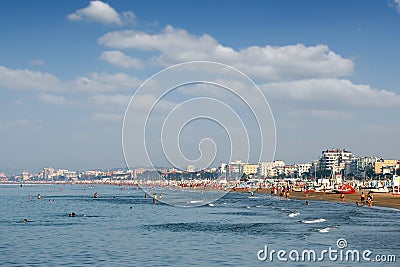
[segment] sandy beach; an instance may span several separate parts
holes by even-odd
[[[333,193],[313,192],[309,192],[308,196],[303,192],[291,192],[290,197],[294,199],[315,201],[315,200],[319,201],[323,201],[340,202],[340,194]],[[390,208],[400,209],[400,196],[395,196],[390,193],[373,193],[373,206],[389,207]],[[356,205],[356,201],[360,203],[360,196],[362,191],[357,191],[353,194],[345,194],[345,198],[344,203],[350,203]],[[259,193],[270,194],[271,190],[269,189],[258,189],[254,192]],[[364,193],[366,196],[368,192],[364,191]]]

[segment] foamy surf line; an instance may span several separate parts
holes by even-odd
[[[301,222],[306,224],[310,224],[324,222],[327,220],[323,218],[319,218],[321,219],[309,220],[302,220]]]
[[[201,200],[190,200],[189,203],[192,204],[202,203],[205,201]]]
[[[327,233],[331,231],[329,230],[333,230],[337,228],[331,227],[326,227],[328,228],[317,229],[318,232],[323,233]]]

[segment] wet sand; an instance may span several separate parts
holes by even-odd
[[[317,201],[322,201],[341,202],[340,194],[333,193],[313,192],[309,192],[308,196],[303,192],[290,192],[290,198],[302,200]],[[393,208],[400,210],[400,196],[395,196],[390,193],[373,193],[373,206],[377,206]],[[356,205],[356,201],[361,204],[360,196],[362,191],[357,191],[353,194],[345,194],[344,203],[350,203]],[[258,189],[254,192],[259,193],[270,194],[270,189]],[[365,197],[366,202],[368,191],[364,191]],[[239,192],[238,189],[234,191]],[[247,192],[244,189],[243,192]],[[367,202],[365,205],[368,206]]]

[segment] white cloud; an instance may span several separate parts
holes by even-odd
[[[111,50],[113,51],[107,51],[103,52],[100,56],[101,59],[113,65],[125,68],[134,68],[138,69],[142,68],[142,62],[138,59],[129,56],[120,51],[116,50]]]
[[[89,6],[78,10],[73,13],[68,15],[68,19],[75,21],[81,20],[92,21],[104,24],[117,24],[115,25],[132,24],[136,18],[134,13],[130,11],[124,12],[120,14],[113,8],[108,4],[101,1],[91,1]]]
[[[391,3],[389,0],[389,6],[393,7],[394,8],[400,13],[400,0],[393,0]]]
[[[56,90],[60,88],[61,84],[57,77],[51,74],[44,72],[34,71],[23,69],[10,69],[0,65],[0,87],[9,89],[22,90]]]
[[[98,95],[92,96],[89,98],[89,102],[94,104],[98,106],[107,107],[112,107],[113,109],[116,107],[121,107],[126,108],[127,105],[131,97],[130,95],[123,95],[119,94],[115,95],[107,95],[101,94],[103,95]]]
[[[307,120],[314,119],[322,120],[327,121],[338,121],[351,120],[355,118],[354,114],[350,112],[340,110],[324,109],[311,109],[309,110],[294,110],[287,112],[287,116],[291,118],[292,119],[299,119],[304,120],[304,118],[307,118]]]
[[[92,119],[95,121],[100,122],[115,123],[119,122],[122,123],[123,116],[122,115],[122,114],[104,113],[95,113],[92,115]]]
[[[368,85],[363,85],[353,84],[350,80],[334,79],[310,79],[294,81],[266,84],[262,86],[263,90],[268,98],[277,99],[281,101],[286,101],[293,104],[313,104],[323,106],[331,106],[341,107],[345,106],[354,108],[361,107],[377,107],[400,106],[400,96],[392,92],[384,90],[380,90],[372,88]]]
[[[275,46],[253,46],[238,50],[219,44],[215,38],[205,34],[201,36],[192,35],[185,30],[173,28],[172,26],[167,26],[161,33],[155,34],[150,34],[133,30],[115,31],[106,34],[99,39],[99,43],[104,45],[109,48],[120,49],[135,49],[143,51],[154,51],[162,53],[153,60],[158,64],[165,66],[181,62],[197,60],[206,60],[217,61],[235,66],[251,76],[263,80],[287,80],[309,78],[334,78],[349,75],[353,72],[354,64],[350,59],[343,58],[329,49],[326,45],[306,46],[302,44],[291,45],[279,47]]]
[[[139,86],[141,82],[138,78],[122,73],[109,73],[103,72],[99,73],[95,72],[88,75],[76,77],[74,80],[61,81],[55,76],[49,73],[24,69],[11,69],[0,65],[0,88],[15,90],[35,91],[48,92],[54,91],[63,92],[77,92],[81,91],[96,92],[107,91],[130,90],[134,90]]]
[[[80,91],[97,91],[95,92],[104,91],[109,91],[126,90],[128,89],[133,91],[135,89],[139,86],[140,82],[138,78],[122,73],[115,73],[111,74],[103,72],[99,73],[96,72],[89,75],[77,77],[72,83],[71,81],[70,87]]]
[[[39,100],[45,103],[58,105],[62,105],[66,104],[66,101],[64,97],[62,96],[53,95],[44,93],[39,95]]]

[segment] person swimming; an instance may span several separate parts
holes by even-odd
[[[309,201],[306,201],[305,205],[306,204],[308,207],[310,205]]]
[[[69,217],[76,217],[76,213],[73,212],[69,214]]]
[[[42,197],[40,193],[37,195],[37,199],[41,199]]]
[[[98,193],[96,191],[93,196],[95,198],[99,197],[98,196]]]
[[[23,220],[24,223],[27,223],[28,221],[25,217]]]
[[[156,204],[157,200],[157,194],[155,193],[153,197],[153,204]]]

